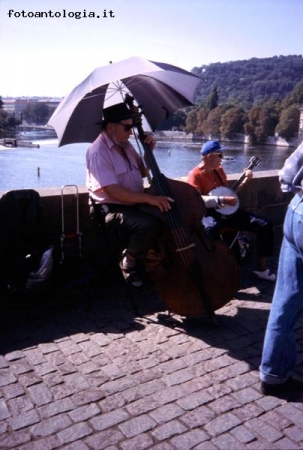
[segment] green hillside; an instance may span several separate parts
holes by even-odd
[[[217,87],[219,99],[219,104],[231,103],[240,105],[247,109],[250,106],[259,102],[263,102],[269,99],[282,100],[290,94],[298,83],[303,81],[303,59],[302,55],[291,55],[289,56],[277,56],[266,58],[252,58],[248,60],[234,61],[222,63],[214,63],[193,68],[192,72],[200,76],[203,82],[197,96],[197,103],[202,102],[208,97],[213,86]]]

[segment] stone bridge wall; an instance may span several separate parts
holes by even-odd
[[[282,227],[287,205],[293,195],[282,193],[279,184],[277,171],[264,171],[262,172],[254,172],[254,177],[247,186],[242,189],[239,195],[242,208],[246,208],[265,217],[273,222],[279,241],[281,236]],[[60,188],[53,188],[49,189],[38,189],[44,205],[44,228],[51,241],[60,249],[60,238],[62,234],[62,197]],[[88,200],[88,195],[85,187],[79,187],[79,206],[80,230],[83,235],[82,243],[84,253],[89,255],[101,252],[106,253],[106,243],[102,242],[102,233],[96,231],[92,226],[89,215]],[[64,230],[67,235],[76,230],[76,204],[75,189],[67,187],[64,191]],[[231,186],[242,174],[233,174],[227,177]],[[77,244],[77,239],[68,238],[64,243]],[[0,196],[4,194],[4,192],[0,192]]]

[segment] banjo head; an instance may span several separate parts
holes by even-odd
[[[223,197],[232,197],[236,199],[237,201],[236,205],[232,206],[227,205],[221,208],[220,207],[216,210],[221,213],[219,214],[226,215],[230,215],[234,213],[238,210],[239,206],[239,199],[237,195],[233,190],[228,187],[224,186],[220,186],[216,188],[209,192],[209,195]]]

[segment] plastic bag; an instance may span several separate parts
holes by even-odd
[[[44,252],[41,258],[38,269],[36,271],[30,272],[26,284],[26,290],[34,290],[43,288],[45,283],[50,280],[52,272],[53,264],[53,245]]]

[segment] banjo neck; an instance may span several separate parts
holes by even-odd
[[[251,170],[259,164],[260,160],[258,157],[254,156],[250,159],[249,165],[244,171],[243,173],[237,181],[232,185],[231,189],[232,189],[235,193],[239,187],[246,176],[245,174],[246,170]]]
[[[231,187],[232,190],[236,192],[238,189],[240,185],[245,178],[245,171],[240,177]],[[244,169],[247,170],[249,169]]]

